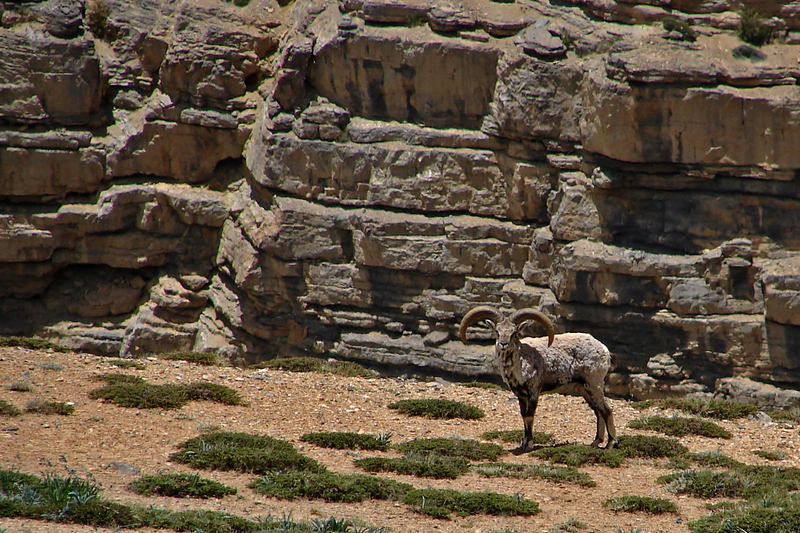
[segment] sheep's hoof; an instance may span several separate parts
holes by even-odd
[[[609,440],[605,448],[606,449],[613,449],[617,443],[616,439],[612,439],[610,440]]]
[[[532,443],[528,443],[528,444],[523,443],[523,444],[516,448],[510,451],[514,455],[520,455],[533,451],[534,447]]]

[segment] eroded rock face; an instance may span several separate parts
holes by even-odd
[[[551,4],[472,1],[449,5],[410,0],[250,2],[243,6],[222,2],[106,1],[107,12],[65,0],[52,0],[27,11],[8,4],[2,14],[0,73],[0,334],[43,334],[75,348],[103,354],[130,356],[168,350],[214,350],[238,364],[289,354],[335,355],[399,372],[443,373],[491,380],[492,330],[476,326],[470,346],[457,339],[459,319],[474,305],[542,308],[562,331],[588,331],[608,345],[619,359],[609,391],[640,398],[709,392],[782,406],[798,404],[796,397],[762,385],[800,388],[800,204],[797,184],[800,53],[794,44],[772,44],[744,53],[734,31],[739,14],[731,3],[672,3],[669,14],[692,25],[692,32],[664,29],[665,8],[649,4],[575,1],[595,16]],[[763,4],[778,29],[799,27],[791,6]]]

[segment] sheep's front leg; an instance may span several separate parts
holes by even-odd
[[[534,446],[533,431],[533,427],[535,412],[538,405],[538,396],[522,396],[518,396],[520,408],[520,412],[523,419],[524,427],[524,437],[520,447],[516,449],[513,453],[520,454],[532,451]]]

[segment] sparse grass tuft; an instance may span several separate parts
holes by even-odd
[[[751,416],[759,411],[758,407],[752,404],[725,400],[694,397],[683,397],[679,398],[670,398],[632,402],[630,406],[638,409],[642,409],[654,406],[665,408],[677,409],[694,415],[721,420],[731,420]]]
[[[269,473],[255,480],[248,486],[258,493],[284,500],[293,500],[298,498],[319,499],[331,502],[341,502],[348,503],[365,501],[369,499],[388,500],[400,500],[404,494],[413,489],[411,485],[383,478],[361,474],[344,475],[327,471],[314,473],[310,472],[291,472]]]
[[[622,465],[624,461],[624,454],[618,450],[595,448],[587,445],[575,444],[568,444],[557,446],[544,448],[537,450],[532,453],[536,457],[547,460],[551,462],[575,467],[587,464],[603,464],[610,467],[618,467]]]
[[[118,367],[122,369],[128,369],[133,368],[139,370],[146,370],[146,365],[136,360],[132,359],[113,359],[107,362]]]
[[[455,457],[462,457],[469,460],[495,460],[501,455],[507,452],[497,444],[482,442],[470,439],[454,438],[431,438],[429,439],[416,439],[399,444],[394,447],[400,452],[408,454],[433,455]]]
[[[494,383],[473,381],[471,382],[463,382],[459,384],[464,387],[473,388],[477,388],[491,390],[503,390],[502,387]]]
[[[254,369],[261,368],[267,368],[295,372],[327,372],[346,377],[364,377],[366,378],[375,377],[377,373],[369,370],[357,363],[349,361],[344,361],[332,359],[325,360],[313,357],[287,357],[285,358],[278,358],[256,364],[249,367]]]
[[[766,466],[737,464],[728,470],[720,471],[715,471],[708,469],[691,470],[660,476],[656,481],[666,485],[668,490],[681,494],[687,494],[701,498],[727,497],[732,498],[756,498],[779,492],[784,493],[800,490],[800,468],[788,468],[784,469]]]
[[[511,496],[488,492],[471,493],[445,489],[415,489],[408,492],[403,501],[417,512],[437,518],[449,519],[451,512],[463,516],[478,514],[485,514],[511,516],[517,515],[524,516],[534,515],[540,511],[537,503],[518,496]]]
[[[14,417],[18,416],[22,414],[22,412],[19,408],[5,400],[0,399],[0,416]]]
[[[74,406],[63,402],[51,402],[38,398],[28,400],[23,410],[28,413],[33,413],[47,415],[57,414],[66,416],[72,414],[74,411]]]
[[[651,514],[677,513],[677,506],[670,500],[655,498],[629,495],[611,498],[603,501],[603,506],[613,511],[634,512],[643,512]]]
[[[219,364],[217,353],[209,352],[176,351],[175,351],[158,354],[159,359],[177,361],[182,361],[205,366],[213,366]]]
[[[344,449],[379,450],[384,451],[390,448],[390,438],[383,435],[378,435],[362,434],[350,432],[319,432],[305,434],[301,437],[301,441],[310,443],[321,447],[337,449]]]
[[[726,468],[738,466],[742,464],[728,456],[718,451],[709,451],[693,454],[688,454],[687,458],[692,460],[700,466],[709,467],[715,467]]]
[[[781,451],[775,450],[756,450],[752,452],[758,456],[770,461],[778,461],[782,460],[786,458],[786,453]]]
[[[434,419],[452,419],[456,418],[469,419],[480,419],[484,417],[485,413],[477,407],[461,402],[444,399],[416,399],[414,400],[403,400],[390,404],[388,408],[398,410],[401,414],[405,414],[411,416],[422,416]]]
[[[731,532],[764,533],[795,533],[800,530],[800,495],[795,494],[784,497],[771,497],[753,500],[745,504],[728,505],[720,508],[709,516],[690,522],[688,526],[693,533],[727,533]]]
[[[30,381],[26,380],[23,380],[12,383],[9,387],[9,390],[17,392],[33,392],[34,389]]]
[[[368,472],[394,472],[400,474],[441,479],[455,479],[467,472],[469,468],[469,461],[462,457],[455,457],[420,454],[409,454],[405,457],[399,458],[392,458],[370,457],[356,460],[354,465]]]
[[[766,414],[771,417],[774,421],[796,423],[800,423],[800,409],[794,408],[793,409],[773,411],[771,410],[766,411]]]
[[[261,475],[274,471],[298,471],[323,472],[326,468],[313,459],[300,454],[291,443],[267,436],[228,432],[216,432],[193,438],[179,445],[180,451],[170,454],[170,460],[186,464],[194,468],[213,470],[232,470]]]
[[[727,439],[732,438],[732,434],[715,423],[697,418],[670,417],[654,416],[629,421],[628,427],[635,429],[643,429],[660,432],[670,436],[674,436],[679,437],[689,435],[696,435],[714,438],[723,438]]]
[[[543,479],[556,482],[574,483],[584,487],[593,487],[597,485],[588,474],[579,471],[575,468],[555,465],[538,465],[507,463],[483,463],[473,466],[472,470],[486,477],[508,477],[520,479]]]
[[[498,440],[509,443],[521,443],[524,436],[524,431],[520,429],[518,430],[496,430],[484,432],[481,436],[482,439],[487,440]],[[553,433],[533,431],[533,438],[534,444],[541,445],[547,444],[551,442],[553,438]]]
[[[204,499],[211,498],[218,498],[237,493],[237,489],[233,488],[212,480],[205,479],[197,474],[161,474],[157,475],[144,476],[130,483],[127,487],[134,492],[148,496],[165,496],[183,498],[187,497]]]

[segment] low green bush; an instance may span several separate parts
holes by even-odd
[[[159,358],[164,360],[179,361],[183,361],[205,366],[213,366],[219,364],[219,361],[216,353],[212,352],[175,351],[158,354]]]
[[[182,407],[190,401],[212,401],[228,405],[242,405],[246,404],[235,390],[223,385],[206,382],[200,382],[189,384],[174,384],[158,385],[149,383],[139,377],[125,374],[106,374],[99,378],[107,382],[107,386],[90,391],[89,396],[93,399],[103,399],[122,407],[149,409],[177,409]]]
[[[362,434],[351,432],[317,432],[313,433],[308,433],[301,436],[301,441],[310,443],[321,447],[337,449],[362,450],[377,450],[384,451],[389,449],[391,445],[390,440],[391,434],[372,435],[368,434]]]
[[[460,457],[470,460],[495,460],[501,455],[507,453],[502,447],[493,443],[486,443],[470,439],[456,438],[431,438],[427,439],[416,439],[398,444],[394,447],[399,452],[407,454],[437,455],[441,456]]]
[[[421,416],[434,419],[453,419],[458,418],[470,420],[483,418],[486,414],[477,407],[458,401],[443,399],[415,399],[411,400],[402,400],[393,403],[388,406],[390,409],[394,409],[403,414],[411,416]]]
[[[203,478],[197,474],[180,474],[164,474],[144,476],[128,484],[129,490],[147,496],[164,496],[184,498],[198,498],[202,499],[213,498],[219,498],[237,493],[237,489],[225,485],[221,483]]]
[[[413,489],[411,485],[384,478],[362,474],[339,474],[326,471],[324,472],[292,472],[270,473],[260,477],[247,486],[259,493],[284,500],[293,500],[298,498],[319,499],[331,502],[342,502],[346,503],[359,502],[371,499],[382,500],[400,500],[404,494]]]
[[[716,424],[712,422],[698,418],[652,416],[630,421],[627,426],[634,429],[643,429],[660,432],[670,436],[674,436],[679,437],[689,435],[696,435],[713,438],[723,438],[727,439],[732,438],[732,434],[728,431]]]
[[[731,505],[721,508],[710,515],[687,523],[693,533],[742,533],[795,533],[800,531],[800,497],[796,494],[780,497],[757,498],[745,503]]]
[[[462,517],[477,514],[485,514],[507,516],[532,516],[540,511],[538,503],[516,496],[511,496],[488,492],[463,492],[447,489],[415,489],[410,491],[404,496],[403,501],[417,512],[437,518],[449,519],[452,512]]]
[[[400,474],[441,479],[455,479],[467,472],[470,464],[468,460],[462,457],[443,456],[427,454],[410,454],[405,457],[399,458],[390,458],[372,457],[355,460],[355,465],[368,472],[392,472]]]
[[[179,451],[170,454],[170,460],[188,465],[194,468],[210,470],[232,470],[261,475],[275,471],[297,471],[324,472],[326,468],[313,459],[299,453],[291,443],[267,436],[228,432],[213,432],[189,440],[179,445]]]
[[[688,449],[675,439],[654,436],[636,435],[623,435],[619,437],[615,450],[616,449],[626,457],[633,458],[651,458],[676,457],[687,453]]]

